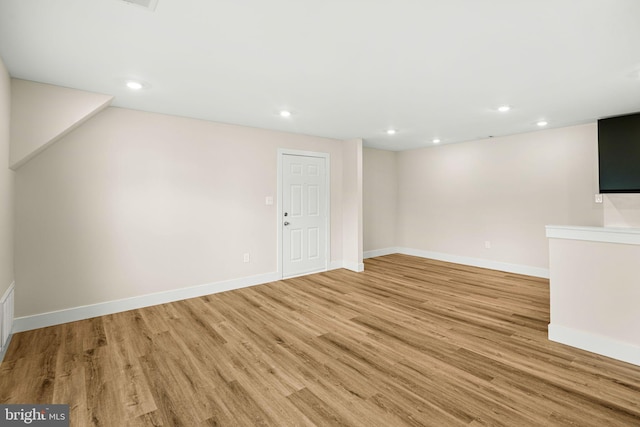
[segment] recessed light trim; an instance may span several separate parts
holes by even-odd
[[[286,118],[291,117],[292,113],[290,111],[286,110],[281,110],[279,114],[282,117]]]
[[[396,131],[398,130],[390,128],[392,129],[389,129],[385,132],[389,135],[394,135],[398,132]]]
[[[144,84],[138,81],[131,80],[126,82],[126,85],[129,89],[134,90],[141,90],[144,86]]]
[[[548,125],[548,122],[544,120],[541,120],[536,123],[538,127],[544,127]]]
[[[150,11],[155,11],[155,10],[157,6],[158,0],[120,0],[123,2],[127,4],[132,5],[139,6]]]
[[[442,141],[438,138],[435,138],[431,141],[435,144],[438,144]]]
[[[508,105],[502,105],[497,108],[498,112],[505,113],[511,110],[511,107]]]

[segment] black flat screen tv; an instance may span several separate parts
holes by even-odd
[[[599,185],[600,193],[640,193],[640,113],[615,117],[598,120],[598,144],[599,166]]]

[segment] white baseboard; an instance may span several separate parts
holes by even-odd
[[[279,273],[275,272],[260,275],[207,284],[124,299],[71,308],[57,311],[15,318],[13,328],[14,333],[60,324],[161,304],[267,283],[280,280]],[[462,264],[532,276],[548,278],[549,274],[548,269],[544,269],[460,256],[419,250],[407,248],[398,248],[394,247],[364,252],[364,258],[368,258],[398,253]],[[344,268],[357,272],[364,272],[364,263],[353,263],[340,260],[329,262],[328,270]]]
[[[277,272],[259,275],[184,288],[118,300],[77,307],[51,312],[16,318],[14,322],[14,333],[50,326],[131,310],[156,305],[242,288],[271,282],[279,280]]]
[[[364,263],[362,262],[358,263],[350,262],[344,262],[343,268],[356,272],[363,272],[364,270]]]
[[[364,259],[382,256],[398,253],[399,253],[399,248],[395,247],[389,247],[391,248],[378,249],[376,250],[366,251],[362,254]]]
[[[422,250],[400,247],[392,247],[388,248],[373,250],[364,252],[364,259],[375,257],[388,255],[396,253],[443,261],[466,265],[531,276],[545,278],[549,278],[549,270],[544,268],[540,268],[516,264],[507,263],[476,258]]]
[[[162,292],[124,299],[71,308],[57,311],[15,318],[13,328],[15,333],[101,316],[161,304],[237,289],[258,285],[280,280],[279,272],[265,274],[201,285]],[[342,260],[329,262],[328,270],[343,268],[348,268],[354,271],[364,271],[364,263],[346,266]]]
[[[437,260],[467,265],[501,271],[531,276],[549,279],[549,271],[548,269],[508,263],[470,257],[449,254],[436,252],[424,251],[415,249],[399,247],[397,252],[402,254],[415,256]]]
[[[604,336],[578,330],[558,325],[548,324],[548,339],[552,341],[567,345],[629,363],[640,366],[640,346],[612,339]]]
[[[360,272],[364,271],[364,263],[354,263],[346,261],[331,261],[327,270],[329,271],[332,270],[343,268],[356,272]]]

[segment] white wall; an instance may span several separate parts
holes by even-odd
[[[16,280],[16,316],[25,316],[197,285],[275,272],[277,256],[276,205],[265,206],[265,196],[276,196],[277,148],[286,148],[330,153],[331,159],[331,261],[341,263],[343,254],[342,195],[343,142],[336,140],[290,134],[116,108],[107,108],[21,167],[16,174]],[[242,263],[245,252],[251,253],[251,263]]]
[[[108,106],[114,96],[93,93],[52,85],[18,79],[11,79],[11,140],[10,161],[12,169],[16,169],[67,133],[79,126],[87,119]]]
[[[362,159],[362,139],[343,141],[343,185],[342,190],[343,198],[342,202],[343,212],[343,251],[344,267],[359,272],[364,270],[363,257],[363,207],[362,194],[363,190]]]
[[[0,61],[0,298],[14,281],[13,231],[14,205],[14,174],[9,168],[10,142],[10,77],[1,58]]]
[[[627,230],[595,228],[552,227],[549,231],[550,262],[551,266],[549,339],[635,364],[640,366],[640,335],[637,330],[640,323],[640,312],[637,305],[640,300],[640,288],[638,284],[638,261],[640,257],[640,232],[636,229]]]
[[[631,227],[640,228],[640,194],[607,194],[603,195],[604,211],[604,225],[607,227],[622,227],[627,228]]]
[[[544,269],[548,269],[548,244],[545,234],[545,224],[590,225],[603,226],[603,209],[601,204],[594,204],[594,194],[598,193],[597,164],[597,124],[584,125],[491,139],[400,152],[397,159],[398,195],[397,246],[440,254],[450,254],[465,258]],[[487,241],[492,245],[490,249],[484,248]],[[372,195],[365,193],[365,200]]]
[[[396,165],[398,153],[389,151],[367,148],[363,152],[363,203],[364,251],[368,252],[393,248],[397,245],[396,241],[397,205],[398,188],[397,181],[398,173]]]

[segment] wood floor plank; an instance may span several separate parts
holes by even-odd
[[[112,379],[115,385],[116,393],[124,404],[125,414],[127,421],[138,418],[143,415],[158,410],[141,366],[138,362],[134,349],[130,343],[131,339],[122,330],[118,329],[113,316],[105,316],[104,321],[105,337],[108,341],[109,359],[112,371],[117,373]]]
[[[114,380],[119,373],[114,371],[109,350],[105,345],[84,351],[84,360],[85,391],[87,412],[86,417],[90,425],[99,426],[110,426],[114,418],[126,423],[126,407],[118,393],[117,387]],[[46,400],[38,399],[36,403],[68,403],[66,402],[51,402],[51,400]]]
[[[548,341],[549,284],[543,279],[402,255],[391,255],[365,260],[366,272],[332,271],[15,334],[0,368],[0,403],[69,403],[73,427],[98,426],[439,426],[640,426],[640,367]]]
[[[86,384],[85,370],[83,361],[84,355],[84,342],[80,331],[82,322],[74,322],[61,325],[61,334],[63,341],[58,351],[56,365],[56,371],[54,392],[52,402],[64,402],[69,404],[70,414],[70,418],[85,421],[88,413],[87,407]]]

